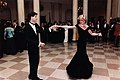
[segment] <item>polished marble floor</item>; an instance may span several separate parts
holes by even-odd
[[[66,71],[65,69],[68,64],[74,55],[76,51],[76,44],[75,42],[70,44],[66,43],[62,44],[63,43],[55,44],[46,44],[46,46],[45,47],[41,49],[40,58],[41,56],[40,61],[38,73],[39,77],[43,78],[43,80],[70,80],[66,73]],[[87,46],[87,50],[90,61],[94,64],[94,68],[92,77],[89,79],[87,80],[120,80],[120,47],[113,47],[113,44],[107,43],[100,43],[90,44],[90,42]],[[17,53],[17,55],[4,55],[4,57],[0,59],[0,80],[29,80],[27,79],[29,67],[28,64],[28,60],[27,51],[25,51],[21,53]]]

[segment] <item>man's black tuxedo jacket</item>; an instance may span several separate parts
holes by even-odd
[[[39,38],[38,35],[39,37],[38,33],[42,33],[43,31],[41,27],[37,24],[35,24],[37,34],[36,34],[30,24],[28,23],[27,25],[26,23],[25,30],[26,41],[29,48],[31,46],[38,47],[39,43]]]

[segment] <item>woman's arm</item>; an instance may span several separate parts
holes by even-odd
[[[68,25],[60,26],[58,25],[57,27],[65,28],[72,29],[77,28],[74,26],[66,26]]]
[[[72,29],[77,28],[75,26],[71,26],[63,25],[65,26],[58,25],[54,25],[50,27],[49,30],[51,33],[51,29],[56,30],[56,28],[60,28],[58,27],[63,28]]]
[[[98,36],[100,34],[96,33],[93,33],[89,28],[88,33],[93,36]]]
[[[50,33],[52,30],[55,31],[56,31],[57,25],[53,25],[50,27],[49,28]]]

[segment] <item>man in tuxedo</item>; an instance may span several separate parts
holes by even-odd
[[[107,34],[108,36],[109,24],[108,25],[106,20],[104,20],[104,24],[103,22],[101,30],[102,36],[102,38],[103,42],[107,42],[107,36],[108,38]]]
[[[101,33],[101,22],[98,20],[95,26],[95,32],[97,33]],[[99,42],[100,40],[100,36],[96,36],[96,41]]]
[[[28,14],[28,23],[26,23],[25,30],[26,41],[27,43],[28,53],[30,68],[30,73],[28,77],[30,80],[43,80],[41,79],[37,76],[37,71],[39,63],[39,47],[42,47],[46,44],[39,42],[39,38],[38,33],[42,33],[43,30],[42,29],[36,22],[37,22],[37,13],[36,12],[32,12]]]

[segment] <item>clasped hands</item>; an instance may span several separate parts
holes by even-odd
[[[54,25],[49,28],[52,29],[55,31],[57,31],[57,28],[59,28],[58,25]]]

